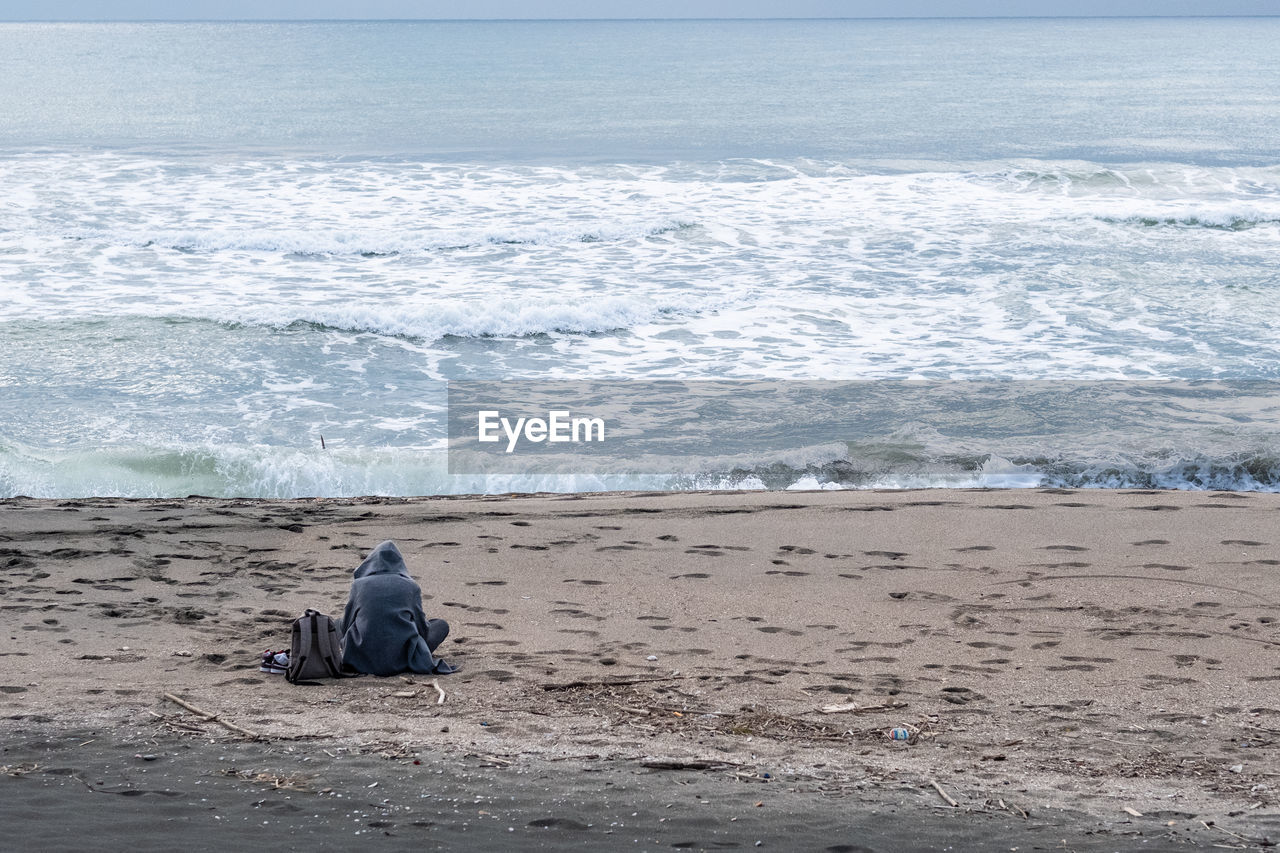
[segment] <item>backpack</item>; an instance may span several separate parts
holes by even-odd
[[[340,639],[334,622],[330,617],[312,609],[307,609],[304,614],[292,623],[292,642],[286,679],[292,683],[318,678],[338,678],[353,675],[343,669]]]

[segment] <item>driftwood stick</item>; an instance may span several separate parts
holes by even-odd
[[[714,759],[644,759],[639,762],[642,767],[655,770],[709,770],[744,766],[739,762]]]
[[[614,680],[581,680],[564,683],[550,683],[541,685],[542,689],[549,692],[584,687],[601,687],[624,686],[643,683],[683,679],[689,676],[673,675],[671,676],[650,676],[630,678],[622,678]]]
[[[958,807],[959,803],[946,793],[936,780],[929,780],[930,784],[943,799],[952,807]]]
[[[258,734],[237,725],[222,719],[217,715],[197,707],[170,693],[163,693],[164,698],[209,721],[217,723],[230,730],[254,739],[260,738]]]

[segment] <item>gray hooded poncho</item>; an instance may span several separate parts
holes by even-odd
[[[409,575],[402,556],[394,543],[386,541],[377,546],[355,571],[349,598],[341,624],[344,666],[362,673],[387,676],[409,671],[420,673],[450,673],[456,669],[433,657],[433,653],[448,634],[448,624],[442,619],[426,619],[422,608],[421,589]]]

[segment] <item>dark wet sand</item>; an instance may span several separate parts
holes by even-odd
[[[1053,815],[1058,835],[1085,850],[1103,830],[1106,849],[1152,848],[1149,839],[1241,845],[1273,838],[1280,807],[1280,495],[1041,490],[814,493],[641,494],[363,500],[0,501],[0,610],[7,639],[0,656],[0,783],[8,793],[4,825],[63,830],[58,798],[84,797],[86,822],[152,803],[199,839],[197,816],[175,796],[91,793],[134,754],[186,755],[138,763],[151,775],[172,766],[174,790],[215,791],[230,814],[262,783],[217,776],[219,755],[310,758],[336,790],[363,791],[342,772],[442,768],[447,790],[460,791],[481,773],[517,798],[498,821],[488,799],[435,821],[430,838],[505,827],[571,839],[596,838],[585,830],[529,827],[530,821],[563,818],[601,826],[626,818],[585,793],[627,786],[652,807],[675,813],[627,846],[711,845],[721,824],[782,850],[793,838],[882,849],[927,849],[962,832],[978,833],[966,848],[1045,843],[1035,821]],[[381,539],[395,539],[424,590],[428,615],[448,617],[454,630],[440,653],[464,671],[441,679],[445,704],[424,677],[364,678],[300,688],[256,671],[260,651],[287,645],[289,620],[307,606],[340,613],[353,567]],[[162,845],[159,810],[140,829],[99,834],[106,847]],[[162,697],[174,693],[257,737],[202,719]],[[654,771],[653,762],[707,765],[704,771]],[[375,829],[334,811],[341,830]],[[886,737],[894,725],[913,733],[905,746]],[[712,791],[731,799],[682,809]],[[45,752],[23,745],[34,736],[58,744]],[[495,768],[476,768],[468,754],[494,757]],[[755,806],[767,790],[787,806]]]
[[[699,771],[646,769],[627,762],[559,763],[524,757],[506,763],[480,755],[417,752],[393,758],[312,744],[290,746],[210,742],[172,737],[139,741],[122,732],[79,731],[45,735],[24,732],[7,742],[3,760],[21,775],[0,777],[0,825],[26,849],[170,851],[269,848],[337,850],[358,846],[392,849],[706,850],[863,851],[1062,849],[1081,851],[1195,849],[1239,840],[1176,811],[1148,815],[1158,823],[1141,826],[1121,815],[1104,820],[1076,811],[1033,807],[1027,819],[1004,810],[974,812],[949,808],[929,789],[859,786],[825,790],[812,778],[784,773],[767,780],[735,778],[727,768]],[[1272,815],[1251,829],[1280,836],[1280,818]]]

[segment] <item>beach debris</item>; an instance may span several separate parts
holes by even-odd
[[[12,777],[19,777],[35,771],[40,765],[36,763],[28,763],[16,765],[6,765],[0,766],[0,775],[4,775]]]
[[[642,759],[639,766],[655,770],[719,770],[742,765],[736,762],[718,759],[655,759]]]
[[[610,680],[579,680],[563,683],[545,683],[541,685],[542,689],[547,692],[583,688],[610,687],[623,686],[658,681],[674,680],[688,678],[684,676],[669,675],[671,676],[645,676],[630,678],[621,678]]]
[[[650,654],[646,658],[647,661],[653,662],[658,660],[658,656]]]
[[[228,729],[253,739],[258,739],[260,735],[221,718],[217,715],[197,707],[170,693],[163,693],[162,697],[207,720],[211,722],[215,722]]]
[[[1242,773],[1244,768],[1242,764],[1236,764],[1228,767],[1229,772],[1238,774]]]
[[[889,731],[889,736],[891,740],[904,742],[910,740],[911,736],[911,732],[906,727],[898,726],[900,727],[895,727]]]
[[[1001,797],[997,801],[1001,809],[1015,812],[1020,815],[1022,819],[1026,820],[1029,819],[1029,813],[1025,810],[1011,802],[1007,804]]]
[[[1217,826],[1215,821],[1208,821],[1200,820],[1201,825],[1210,830],[1216,830],[1241,841],[1254,845],[1270,847],[1277,846],[1269,838],[1257,839],[1252,839]]]
[[[947,793],[936,780],[929,780],[929,783],[941,797],[945,801],[952,807],[957,807],[959,806],[958,802],[951,797]]]
[[[402,698],[406,699],[415,697],[418,695],[417,691],[400,691],[388,695],[388,698]]]
[[[262,771],[253,771],[228,768],[221,771],[221,775],[259,784],[268,784],[277,790],[306,791],[310,778],[299,774],[285,774]]]
[[[430,683],[437,693],[438,694],[437,705],[444,704],[446,697],[445,692],[440,685],[437,679],[433,679]]]
[[[1129,806],[1124,806],[1123,811],[1131,816],[1136,817],[1144,817],[1143,813]]]
[[[885,703],[861,707],[854,702],[826,705],[819,709],[822,714],[847,713],[866,713],[884,710],[894,710],[907,707],[907,703],[893,701]]]

